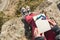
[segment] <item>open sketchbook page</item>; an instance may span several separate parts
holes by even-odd
[[[51,28],[47,20],[38,20],[35,22],[39,32],[42,33],[47,31],[51,29]]]

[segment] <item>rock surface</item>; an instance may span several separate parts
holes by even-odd
[[[8,0],[9,2],[9,4],[5,7],[3,11],[6,16],[15,16],[15,15],[17,8],[19,1],[20,0]],[[6,8],[6,9],[5,10],[5,8]]]
[[[9,4],[9,0],[0,0],[0,11],[2,11],[7,8],[8,4]]]
[[[60,26],[60,11],[57,6],[58,3],[59,5],[60,1],[55,1],[57,2],[52,2],[51,6],[50,4],[49,7],[45,8],[46,9],[43,9],[47,11],[47,15],[50,17],[53,17],[55,19],[59,26]]]
[[[27,40],[25,36],[24,24],[23,23],[21,20],[21,18],[16,18],[12,19],[5,23],[2,27],[0,38],[2,40]]]

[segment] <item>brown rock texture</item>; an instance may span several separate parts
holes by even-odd
[[[22,23],[21,18],[14,18],[8,21],[4,24],[2,26],[1,34],[0,35],[0,39],[3,40],[27,40],[25,36],[25,31],[23,21]]]
[[[4,14],[8,16],[15,16],[15,14],[19,1],[20,0],[9,0],[9,3],[7,8],[5,9],[4,10]]]

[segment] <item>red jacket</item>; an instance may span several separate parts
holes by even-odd
[[[29,24],[32,26],[32,40],[34,40],[34,30],[36,27],[35,23],[33,19],[33,16],[36,16],[36,14],[32,13],[31,14],[26,16],[25,19],[28,23]],[[55,38],[56,34],[51,30],[49,31],[48,31],[44,33],[46,40],[55,40]]]

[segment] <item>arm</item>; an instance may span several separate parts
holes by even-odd
[[[60,29],[54,20],[48,19],[48,22],[54,27],[50,27],[53,28],[51,30],[55,32],[57,35],[60,34]]]
[[[50,20],[52,19],[48,19],[48,21],[51,25],[52,24],[53,27],[50,27],[53,29],[50,29],[56,33],[56,35],[55,40],[60,40],[60,29],[56,23],[57,22]]]
[[[52,29],[56,34],[55,40],[60,40],[60,29],[56,24]]]
[[[53,30],[57,35],[60,34],[60,27],[59,29],[58,25],[56,25],[50,30]]]

